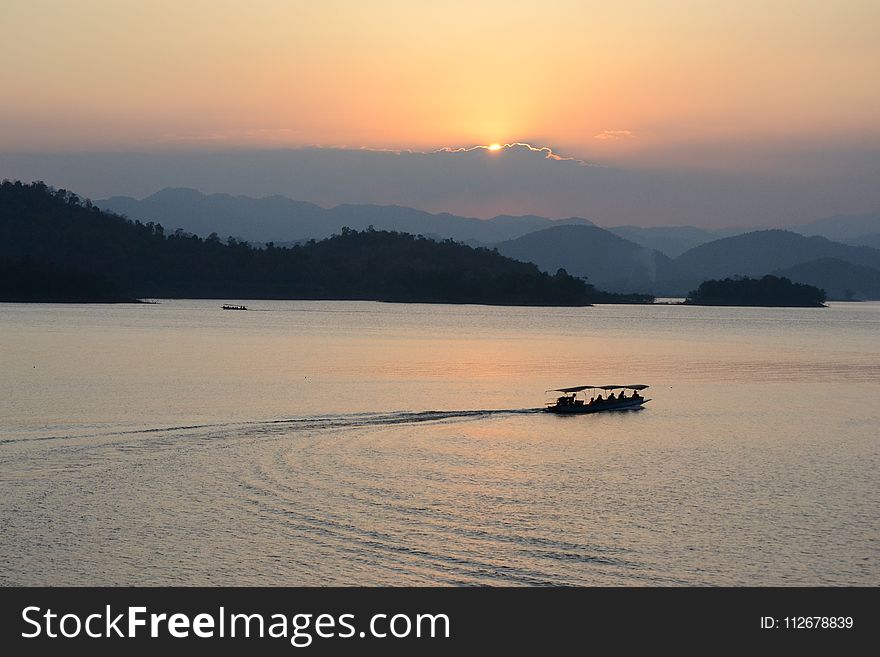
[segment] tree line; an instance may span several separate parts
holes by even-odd
[[[485,248],[474,248],[451,240],[439,241],[409,234],[368,229],[360,232],[346,229],[328,239],[281,248],[270,243],[259,249],[232,237],[222,240],[216,233],[204,238],[179,230],[168,233],[159,223],[134,221],[96,208],[90,201],[64,189],[54,189],[43,183],[0,182],[0,298],[7,300],[89,300],[102,301],[165,297],[170,298],[338,299],[423,302],[577,306],[600,302],[651,302],[651,296],[607,294],[560,269],[554,276],[540,271],[535,265],[516,261]]]

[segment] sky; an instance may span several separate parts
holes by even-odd
[[[380,0],[362,1],[232,0],[4,0],[0,32],[0,90],[0,177],[38,176],[57,186],[82,185],[87,195],[147,194],[164,184],[162,167],[221,154],[263,153],[268,164],[283,150],[302,163],[313,161],[316,149],[345,168],[348,150],[376,153],[361,160],[362,178],[340,176],[333,196],[332,170],[311,189],[281,184],[231,188],[223,177],[202,181],[203,190],[254,194],[265,188],[326,204],[347,201],[387,202],[486,216],[518,209],[554,216],[582,215],[610,223],[706,222],[784,222],[786,218],[825,212],[866,212],[880,210],[880,194],[871,183],[880,169],[880,38],[880,4],[875,0],[602,1],[578,0]],[[371,178],[388,179],[386,151],[422,154],[444,171],[458,160],[477,181],[472,192],[417,193],[432,186],[432,178],[408,181],[412,186],[370,184]],[[110,155],[138,154],[157,164],[102,184],[102,169]],[[544,157],[548,151],[528,151],[532,167],[497,166],[497,160],[525,155],[520,146],[477,152],[485,166],[474,168],[471,147],[522,143],[549,149],[562,160]],[[598,167],[628,180],[608,193],[576,194],[569,190],[574,166],[595,191]],[[540,169],[538,178],[560,179],[523,199],[522,185]],[[686,191],[700,185],[719,194],[691,208]],[[614,194],[629,194],[626,213],[612,209]],[[669,207],[661,216],[651,210],[658,189]],[[768,202],[729,206],[746,192]],[[706,215],[706,204],[724,209]]]

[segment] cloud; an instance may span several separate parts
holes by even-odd
[[[434,153],[468,153],[481,150],[494,152],[507,151],[534,153],[542,154],[545,159],[564,162],[573,162],[581,166],[595,166],[584,160],[573,157],[563,156],[554,152],[549,146],[536,146],[523,142],[514,142],[510,143],[501,144],[501,149],[493,148],[489,145],[478,145],[467,147],[445,147],[431,152]]]
[[[604,130],[594,135],[594,139],[605,140],[617,140],[635,137],[635,132],[628,130]]]

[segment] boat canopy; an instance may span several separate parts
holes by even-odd
[[[589,389],[614,390],[618,389],[643,390],[650,386],[643,384],[632,384],[630,385],[603,385],[599,386],[589,385],[576,386],[567,388],[549,390],[548,392],[574,393]]]

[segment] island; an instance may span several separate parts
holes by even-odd
[[[167,234],[160,224],[135,221],[101,210],[70,191],[53,189],[43,183],[2,182],[0,192],[0,301],[85,301],[102,302],[149,298],[368,300],[396,302],[457,303],[546,306],[585,306],[597,303],[652,303],[652,295],[606,293],[560,268],[554,275],[541,271],[536,265],[511,259],[493,249],[475,248],[449,239],[440,241],[410,234],[378,230],[357,231],[345,228],[329,239],[309,241],[283,248],[270,243],[258,248],[232,237],[222,240],[217,234],[201,237],[179,230]]]
[[[790,307],[824,307],[826,298],[824,290],[811,285],[795,283],[788,278],[766,275],[761,278],[736,277],[719,280],[709,280],[702,282],[696,290],[690,292],[683,304],[688,305],[733,306]]]

